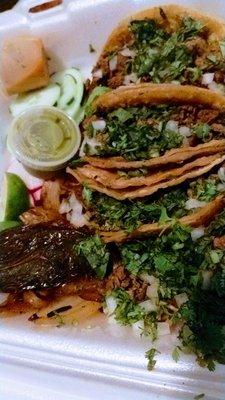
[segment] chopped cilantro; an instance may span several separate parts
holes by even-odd
[[[164,284],[172,289],[171,294],[175,294],[180,290],[184,289],[188,283],[191,287],[191,279],[198,271],[192,261],[194,249],[194,245],[192,241],[189,228],[176,225],[169,234],[164,234],[158,237],[151,237],[148,239],[140,242],[138,241],[124,244],[120,246],[123,264],[130,273],[135,274],[139,274],[146,271],[149,275],[153,274],[161,280]]]
[[[134,47],[136,51],[136,56],[131,66],[132,70],[140,77],[148,75],[152,81],[158,83],[167,81],[171,81],[175,79],[180,79],[184,80],[184,74],[187,70],[187,78],[189,74],[190,83],[198,79],[201,75],[198,68],[195,66],[193,53],[188,50],[187,41],[199,35],[203,27],[204,26],[200,22],[188,17],[183,19],[180,28],[175,32],[170,35],[165,30],[158,26],[154,20],[147,20],[131,21],[130,28],[135,38]]]
[[[149,158],[163,154],[166,150],[181,146],[184,138],[178,132],[167,128],[166,123],[168,121],[171,114],[175,109],[174,107],[160,105],[162,106],[154,106],[150,108],[144,107],[137,107],[119,108],[108,114],[102,116],[106,122],[106,129],[102,138],[101,137],[102,145],[98,155],[119,155],[132,160]]]
[[[210,139],[210,133],[211,129],[209,125],[206,123],[200,123],[196,125],[195,125],[193,129],[193,134],[194,134],[200,139],[204,141],[206,141]]]
[[[215,361],[225,364],[225,333],[224,329],[225,323],[225,317],[224,306],[225,296],[220,297],[213,291],[204,291],[199,289],[199,290],[193,293],[191,300],[190,300],[182,306],[181,314],[186,323],[182,329],[180,335],[181,340],[183,345],[196,354],[198,362],[203,366],[207,366],[212,372],[215,368]]]
[[[160,353],[157,349],[153,348],[152,348],[146,352],[145,357],[148,361],[147,368],[149,371],[153,370],[153,369],[155,366],[156,362],[155,357],[158,352],[158,354]]]
[[[109,294],[112,296],[117,300],[117,306],[114,312],[114,314],[116,321],[120,323],[122,325],[131,325],[136,322],[142,320],[146,314],[146,313],[135,301],[131,299],[129,295],[125,290],[121,289],[115,289]]]
[[[190,184],[191,187],[193,191],[194,195],[198,200],[203,201],[209,202],[215,198],[219,193],[221,193],[218,189],[218,179],[213,177],[207,179],[203,179],[201,178],[194,182]]]
[[[180,358],[180,348],[179,346],[175,346],[172,352],[172,357],[175,362],[178,362]]]
[[[77,166],[82,166],[84,162],[81,158],[75,158],[71,160],[69,166],[69,167],[74,168],[79,167]]]
[[[152,341],[156,340],[157,336],[157,325],[156,312],[149,312],[145,311],[143,307],[142,307],[134,300],[130,297],[129,293],[122,289],[115,289],[108,294],[116,300],[116,307],[113,314],[117,322],[121,325],[131,325],[136,322],[143,320],[144,324],[143,330],[141,333],[142,335],[150,337]]]
[[[103,278],[105,276],[109,262],[110,254],[106,246],[99,237],[100,236],[96,235],[81,241],[74,247],[76,252],[80,255],[84,257],[90,266],[96,273],[99,278]]]
[[[134,177],[139,177],[144,176],[148,174],[148,170],[145,168],[139,168],[141,169],[127,171],[119,170],[117,172],[120,177],[123,177],[128,179]]]
[[[197,395],[194,397],[194,400],[199,400],[204,398],[206,396],[204,395],[206,394],[202,393]]]
[[[96,52],[96,51],[92,44],[90,42],[89,47],[89,52],[92,53]]]
[[[187,71],[187,75],[191,83],[194,83],[199,80],[202,76],[202,70],[198,67],[188,67],[186,71]]]
[[[225,267],[225,249],[215,249],[214,244],[214,237],[218,235],[222,237],[225,233],[225,211],[222,211],[205,230],[205,235],[194,242],[191,239],[191,229],[176,224],[171,231],[160,236],[154,236],[141,241],[137,240],[132,242],[121,244],[120,249],[123,263],[126,269],[133,275],[145,272],[158,278],[159,282],[158,294],[159,298],[159,312],[167,316],[166,300],[172,300],[176,294],[187,292],[189,300],[179,308],[172,318],[172,322],[179,321],[183,323],[179,337],[183,347],[196,354],[198,363],[202,366],[214,371],[216,361],[225,365]],[[212,275],[207,289],[202,287],[202,270],[211,271]],[[173,351],[173,357],[176,361],[179,357],[178,348]]]
[[[93,199],[93,193],[91,189],[87,186],[84,186],[83,188],[82,195],[84,200],[87,205],[90,205]]]
[[[188,197],[184,189],[174,189],[165,194],[164,193],[156,196],[154,200],[150,197],[145,200],[132,201],[128,200],[122,202],[100,193],[92,192],[85,187],[83,194],[84,201],[94,214],[94,218],[102,229],[108,230],[109,229],[123,229],[130,233],[144,223],[149,223],[159,221],[161,224],[169,221],[173,218],[178,218],[185,215],[186,211],[184,207]]]

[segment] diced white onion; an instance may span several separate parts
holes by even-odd
[[[210,282],[213,275],[213,272],[211,271],[205,270],[203,271],[202,272],[202,276],[203,280],[202,285],[203,290],[205,290],[209,289],[210,285]]]
[[[214,79],[214,73],[204,73],[202,76],[202,84],[204,85],[208,85],[212,83]]]
[[[88,222],[87,216],[83,214],[83,208],[82,204],[78,201],[74,193],[70,196],[70,197],[69,201],[71,206],[71,211],[68,215],[67,213],[67,218],[70,222],[73,225],[77,227],[81,227],[87,224]]]
[[[140,303],[139,302],[140,307],[144,309],[147,312],[157,311],[157,307],[155,303],[154,305],[154,302],[150,300],[146,300],[144,301]]]
[[[208,85],[208,88],[213,91],[223,94],[224,94],[224,90],[225,88],[223,84],[217,84],[217,83],[213,81],[213,82]]]
[[[140,277],[143,281],[148,283],[151,284],[157,283],[160,281],[157,278],[152,275],[150,275],[146,273],[142,273],[140,276]]]
[[[59,213],[61,214],[65,214],[70,212],[71,211],[71,207],[69,201],[67,199],[63,199],[60,205],[59,209]]]
[[[95,78],[99,78],[100,80],[103,76],[103,72],[102,69],[97,69],[97,70],[93,72],[93,77]]]
[[[170,327],[168,322],[167,321],[165,322],[158,322],[157,327],[157,333],[159,337],[162,336],[168,335],[172,332],[170,332]]]
[[[168,121],[166,125],[166,129],[176,132],[178,132],[178,122],[176,121],[171,120],[169,121]]]
[[[188,297],[186,293],[182,293],[180,294],[179,294],[174,297],[178,307],[180,308],[182,305],[188,301]]]
[[[7,298],[8,298],[8,293],[0,293],[0,305],[6,302]]]
[[[130,50],[128,47],[124,47],[120,52],[121,55],[125,57],[129,57],[134,58],[135,56],[135,52],[134,50]]]
[[[152,299],[157,299],[158,297],[158,284],[152,284],[148,286],[146,292],[146,296],[151,299],[154,300]]]
[[[181,82],[178,80],[173,80],[172,79],[171,84],[177,85],[181,85]]]
[[[185,204],[185,209],[190,210],[197,208],[199,208],[204,207],[207,203],[203,201],[200,201],[196,199],[192,198],[191,198],[187,200]]]
[[[198,228],[196,228],[191,231],[191,236],[193,241],[195,241],[203,236],[204,236],[204,228],[200,227]]]
[[[117,322],[114,316],[115,315],[110,315],[107,320],[110,325],[117,325]]]
[[[221,181],[221,182],[225,183],[225,167],[220,167],[218,171],[218,176]]]
[[[184,126],[180,126],[179,128],[179,132],[182,136],[186,137],[190,137],[192,134],[191,129],[188,127]]]
[[[132,324],[132,329],[135,335],[136,336],[140,337],[142,335],[144,328],[144,321],[142,320],[140,320]]]
[[[115,298],[112,296],[107,296],[105,302],[106,300],[106,306],[105,310],[108,315],[109,315],[113,314],[117,306],[117,302]]]
[[[103,131],[105,129],[106,125],[106,124],[105,120],[98,119],[100,120],[96,120],[92,122],[92,125],[95,130]]]
[[[114,71],[117,67],[117,63],[118,59],[117,56],[114,56],[114,57],[110,59],[109,63],[109,67],[110,71]]]
[[[123,83],[125,85],[129,85],[133,83],[136,83],[138,80],[137,74],[136,73],[132,73],[128,75],[125,75]]]
[[[85,145],[87,144],[91,150],[92,154],[95,154],[96,152],[96,147],[102,146],[101,145],[100,141],[99,143],[95,138],[89,138],[89,137],[85,135],[81,146],[80,148],[79,155],[80,157],[84,157],[85,155],[84,148],[85,150]]]
[[[225,183],[219,183],[217,186],[217,190],[221,192],[225,191]]]
[[[87,224],[88,220],[87,215],[83,214],[83,208],[82,204],[78,201],[74,193],[67,199],[64,199],[60,205],[59,212],[62,214],[66,214],[66,217],[69,222],[73,225],[77,227],[81,227]]]

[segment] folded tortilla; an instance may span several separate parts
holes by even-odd
[[[200,105],[223,111],[225,110],[225,99],[223,95],[214,91],[189,85],[181,86],[173,84],[160,84],[144,83],[138,85],[127,87],[121,87],[109,92],[103,94],[97,98],[93,104],[93,109],[100,111],[108,111],[119,107],[148,106],[159,104]]]
[[[118,200],[132,199],[144,197],[151,195],[159,190],[178,185],[188,180],[202,175],[210,171],[214,167],[222,163],[225,159],[225,155],[218,155],[212,158],[210,157],[208,161],[204,158],[203,160],[199,159],[193,169],[189,169],[181,175],[177,176],[174,178],[165,180],[158,183],[150,186],[146,186],[134,187],[123,189],[113,189],[109,187],[105,186],[100,183],[95,179],[86,176],[81,173],[78,169],[74,170],[70,168],[67,168],[67,172],[74,176],[77,180],[77,181],[83,185],[87,185],[88,187],[101,193],[103,193],[114,198]],[[198,164],[198,167],[195,166]]]
[[[162,171],[156,172],[148,172],[146,176],[128,177],[122,177],[116,172],[112,172],[98,168],[92,166],[87,164],[82,167],[77,168],[77,172],[83,176],[87,178],[92,179],[98,182],[104,186],[114,189],[123,189],[131,187],[153,186],[160,182],[166,181],[180,176],[188,171],[195,169],[193,168],[201,167],[205,166],[218,159],[218,154],[205,157],[199,158],[191,162],[178,167]]]
[[[97,143],[104,147],[99,152],[104,156],[91,156],[87,155],[82,159],[95,167],[106,169],[124,169],[153,168],[187,161],[198,156],[205,156],[225,151],[225,97],[218,93],[201,88],[190,86],[180,86],[169,84],[141,84],[130,88],[123,87],[102,95],[95,101],[93,105],[95,112],[93,116],[94,120],[105,120],[106,124],[103,131],[96,131]],[[190,135],[192,140],[186,140],[178,147],[163,151],[161,146],[162,155],[149,157],[148,152],[155,146],[160,148],[160,137],[149,141],[149,149],[145,149],[146,155],[146,159],[138,159],[140,152],[140,147],[132,160],[125,158],[126,152],[126,148],[123,152],[120,147],[116,150],[118,155],[112,156],[115,152],[114,140],[116,143],[116,128],[114,128],[114,137],[110,139],[110,134],[107,127],[111,117],[107,121],[107,114],[118,109],[118,112],[129,110],[130,113],[138,113],[131,107],[146,107],[150,109],[156,105],[173,106],[172,110],[168,109],[171,114],[165,117],[160,107],[157,112],[157,119],[153,120],[153,128],[149,125],[149,135],[151,135],[151,129],[156,130],[159,123],[163,121],[168,122],[174,118],[179,127],[184,126],[190,130]],[[195,127],[200,124],[207,125],[210,130],[210,135],[208,139],[196,138],[194,131]],[[194,111],[194,117],[188,122],[182,123],[182,114],[190,105]],[[125,132],[129,131],[129,120],[124,122],[120,122],[120,129]],[[92,126],[93,120],[87,119],[84,125],[86,131],[85,135],[89,136],[89,127]],[[138,129],[138,122],[131,122],[130,135],[132,134],[133,125]],[[140,122],[148,125],[148,117],[147,119]],[[148,132],[146,132],[146,141],[148,141]],[[118,133],[118,142],[120,139],[120,133]],[[175,141],[173,146],[179,146]],[[130,151],[129,146],[127,151]]]
[[[149,223],[142,225],[131,233],[126,232],[125,230],[111,231],[100,231],[99,233],[103,240],[107,243],[112,242],[116,242],[118,243],[130,239],[142,237],[151,234],[159,233],[168,229],[171,227],[171,223],[158,224],[160,223]],[[225,204],[225,200],[224,195],[218,195],[215,199],[199,210],[194,212],[190,215],[184,216],[178,220],[179,223],[193,227],[197,227],[207,225],[214,217],[218,213],[223,209]]]
[[[157,25],[171,35],[172,33],[176,33],[181,25],[183,19],[189,17],[203,24],[204,28],[204,35],[198,34],[193,35],[193,40],[204,39],[203,43],[199,43],[199,47],[206,55],[211,53],[217,46],[217,53],[219,50],[219,42],[225,38],[225,25],[223,20],[212,18],[211,16],[203,14],[197,11],[182,6],[170,4],[172,5],[162,5],[141,11],[126,18],[113,30],[106,43],[100,56],[96,66],[93,70],[93,80],[92,87],[97,84],[102,84],[114,88],[124,84],[123,78],[126,74],[126,68],[127,62],[130,62],[129,53],[124,55],[121,62],[111,68],[109,63],[112,55],[120,55],[120,51],[127,47],[132,49],[135,37],[130,25],[131,21],[144,21],[153,20]],[[151,74],[146,74],[140,77],[141,81],[151,80]],[[194,58],[193,66],[197,66],[201,68],[201,63]],[[173,81],[162,77],[160,83]],[[196,57],[196,46],[193,49],[193,57]],[[99,77],[95,72],[99,70],[102,72]],[[193,83],[199,86],[200,82],[198,81]],[[185,72],[181,76],[185,79]],[[158,48],[160,52],[160,44]],[[204,68],[201,69],[205,72]]]
[[[85,156],[84,161],[95,167],[104,169],[108,169],[129,170],[143,168],[149,168],[147,169],[164,166],[170,166],[177,163],[182,163],[200,155],[205,156],[220,153],[225,150],[225,139],[221,140],[213,140],[208,143],[200,144],[194,147],[185,147],[177,149],[173,149],[166,152],[163,156],[159,157],[152,158],[147,160],[128,161],[121,157],[112,157],[106,158],[91,156]]]

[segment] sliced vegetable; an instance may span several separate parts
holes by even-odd
[[[81,74],[76,68],[71,68],[64,71],[54,74],[51,78],[52,82],[60,85],[61,89],[61,94],[59,100],[58,98],[57,106],[67,113],[70,116],[75,119],[77,113],[78,113],[80,105],[82,100],[84,87],[83,83],[83,79]]]
[[[61,88],[61,94],[57,104],[59,108],[65,109],[65,107],[66,107],[74,101],[74,99],[76,91],[76,82],[74,78],[70,75],[65,75],[63,78]]]
[[[10,111],[14,117],[18,116],[18,115],[32,106],[37,106],[41,105],[52,106],[56,104],[60,96],[60,86],[54,83],[50,83],[46,88],[38,90],[33,91],[27,94],[23,94],[18,96],[15,100],[13,100],[10,106]]]

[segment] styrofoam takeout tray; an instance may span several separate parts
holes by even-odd
[[[102,320],[96,321],[94,328],[79,330],[75,328],[46,329],[35,327],[22,316],[14,319],[0,320],[0,400],[26,400],[91,399],[110,400],[115,399],[144,400],[193,399],[197,394],[205,393],[204,399],[225,399],[225,367],[218,366],[214,374],[198,367],[191,356],[184,356],[177,365],[171,358],[171,350],[175,342],[174,337],[164,336],[159,345],[161,352],[155,370],[151,372],[147,371],[144,353],[152,345],[147,340],[135,338],[130,329],[108,325]],[[89,44],[99,50],[113,27],[122,17],[139,9],[154,5],[158,5],[161,1],[140,0],[64,0],[62,5],[50,10],[36,14],[28,14],[28,10],[31,6],[45,1],[31,0],[23,0],[13,10],[0,15],[0,46],[4,37],[29,32],[42,38],[51,60],[51,71],[67,66],[75,66],[80,68],[87,77],[97,55],[89,52]],[[0,99],[0,177],[9,163],[9,159],[4,150],[6,131],[11,119],[8,110],[9,100],[1,94]],[[175,1],[225,18],[225,1],[193,1]]]

